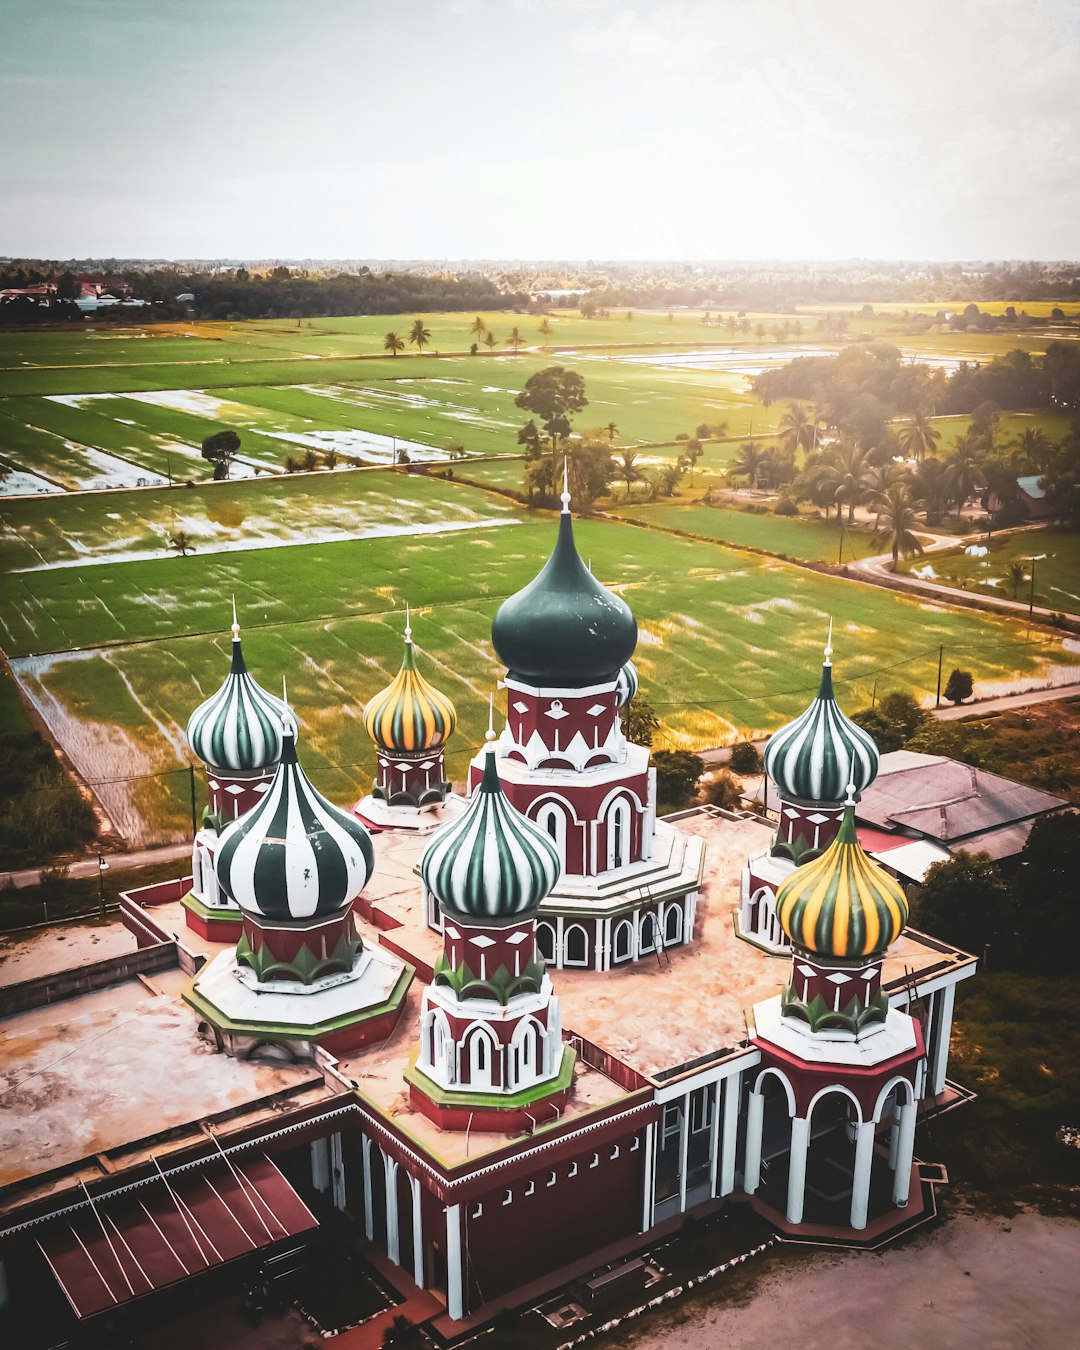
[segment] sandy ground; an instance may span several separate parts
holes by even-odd
[[[776,1350],[776,1346],[797,1345],[802,1350],[862,1350],[871,1345],[916,1345],[931,1350],[947,1346],[977,1346],[979,1350],[1006,1350],[1079,1344],[1077,1274],[1080,1267],[1080,1221],[1024,1213],[1010,1219],[962,1215],[922,1235],[903,1248],[882,1253],[810,1254],[806,1260],[767,1268],[744,1302],[724,1304],[722,1284],[716,1286],[715,1300],[686,1314],[674,1309],[640,1335],[629,1335],[622,1341],[638,1350],[664,1350],[677,1345],[702,1350]]]
[[[119,921],[91,921],[84,923],[70,924],[0,936],[0,987],[62,971],[117,955],[131,953],[134,943],[131,935]]]

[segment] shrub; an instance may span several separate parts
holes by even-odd
[[[970,672],[954,669],[951,673],[944,690],[944,696],[956,706],[973,696],[973,678]]]
[[[783,495],[778,500],[775,507],[775,514],[779,516],[792,517],[798,515],[798,505],[795,499],[788,495]]]
[[[756,746],[749,742],[743,742],[735,745],[732,749],[730,759],[731,768],[735,773],[743,775],[755,775],[760,773],[762,769],[762,757]]]
[[[699,756],[685,751],[658,751],[652,755],[652,764],[656,771],[658,800],[670,803],[676,807],[686,805],[693,795],[697,782],[704,770],[704,762]]]
[[[734,810],[739,808],[742,796],[741,783],[729,769],[722,769],[704,778],[701,783],[701,794],[704,801],[714,806],[727,810]]]

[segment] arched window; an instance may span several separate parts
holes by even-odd
[[[530,1018],[520,1023],[515,1031],[511,1045],[512,1078],[508,1086],[513,1089],[530,1086],[539,1077],[542,1058],[538,1052],[542,1042],[543,1030],[534,1019]]]
[[[608,870],[627,865],[630,860],[630,807],[625,798],[617,798],[609,807],[606,818],[607,844],[607,866]]]
[[[656,917],[650,911],[640,916],[638,948],[639,955],[652,952],[656,950],[659,933]]]
[[[588,964],[588,942],[585,930],[581,925],[573,924],[564,929],[563,942],[563,966],[583,966]]]
[[[613,941],[613,962],[617,964],[631,959],[633,952],[633,927],[629,920],[622,920],[616,925]]]
[[[555,933],[551,925],[545,922],[538,922],[536,928],[536,942],[541,955],[548,961],[555,962]]]
[[[535,821],[538,826],[547,833],[556,845],[561,858],[565,859],[566,853],[566,847],[567,817],[565,809],[555,803],[547,802],[540,806],[536,813]]]
[[[488,1032],[480,1027],[476,1027],[467,1033],[463,1049],[468,1058],[470,1086],[480,1089],[493,1087],[495,1068],[494,1061],[496,1049]]]
[[[665,945],[676,945],[682,941],[682,910],[680,904],[674,903],[667,907],[664,918],[664,935]]]

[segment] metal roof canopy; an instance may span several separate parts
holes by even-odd
[[[240,1164],[223,1156],[199,1171],[170,1180],[163,1173],[159,1185],[144,1187],[113,1200],[107,1195],[98,1200],[88,1195],[90,1207],[68,1221],[58,1223],[39,1240],[39,1246],[78,1318],[87,1318],[318,1226],[316,1219],[274,1163],[262,1153]]]

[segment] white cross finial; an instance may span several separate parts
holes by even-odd
[[[570,514],[570,505],[571,497],[569,489],[568,476],[568,456],[564,456],[564,476],[563,491],[561,495],[562,509],[562,514]]]
[[[406,619],[404,633],[404,638],[406,643],[411,643],[412,639],[412,631],[410,621],[410,608],[408,602],[406,604]]]
[[[856,787],[854,782],[849,782],[847,786],[847,795],[845,801],[845,806],[854,806],[855,802]]]
[[[488,744],[489,748],[493,748],[492,744],[496,738],[493,722],[493,693],[489,693],[489,714],[488,727],[485,735],[485,739]]]
[[[831,658],[833,653],[832,642],[833,620],[830,616],[827,643],[824,652],[824,664],[831,667]]]
[[[240,630],[237,617],[237,613],[235,601],[235,596],[233,593],[232,600],[232,636],[234,641],[238,641],[240,637]]]

